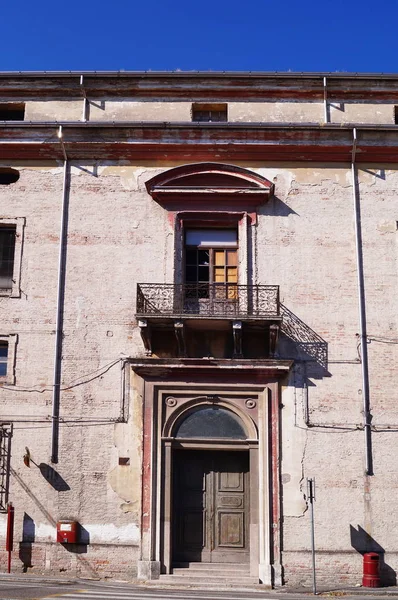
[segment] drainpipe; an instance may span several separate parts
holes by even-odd
[[[351,166],[354,210],[356,252],[358,293],[359,305],[359,317],[361,358],[362,380],[363,408],[364,427],[365,437],[365,475],[373,475],[373,465],[371,431],[371,423],[369,382],[367,342],[366,319],[366,306],[363,262],[361,220],[361,216],[359,188],[356,163],[357,135],[356,127],[353,130],[353,142]]]
[[[86,91],[84,85],[84,77],[82,74],[80,77],[80,87],[83,97],[83,106],[82,117],[82,121],[86,122],[87,120],[88,106],[88,97],[87,99]]]
[[[327,90],[327,79],[325,76],[323,79],[324,103],[324,123],[328,123],[329,121],[329,111],[328,107]]]
[[[55,346],[53,384],[52,413],[52,433],[51,462],[55,464],[58,463],[59,446],[59,422],[60,408],[61,374],[63,331],[64,299],[65,289],[67,228],[68,212],[69,170],[69,165],[67,156],[63,141],[62,125],[58,131],[58,137],[60,141],[64,158],[63,171],[63,183],[60,234],[58,272],[57,298],[56,315]]]

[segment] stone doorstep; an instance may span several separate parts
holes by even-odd
[[[173,567],[173,574],[177,571],[186,571],[184,572],[216,570],[219,572],[224,572],[228,571],[248,573],[250,568],[249,564],[245,563],[212,563],[194,562],[189,563],[176,563]]]
[[[247,588],[253,585],[259,585],[258,578],[249,575],[250,567],[248,563],[215,563],[193,562],[191,563],[176,563],[173,567],[172,574],[164,574],[160,576],[159,583],[164,584],[204,587],[214,586],[231,589],[231,587],[237,588]]]

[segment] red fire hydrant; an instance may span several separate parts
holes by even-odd
[[[368,587],[375,588],[380,587],[380,557],[378,553],[373,552],[369,552],[364,554],[363,561],[363,578],[362,583],[363,587]]]

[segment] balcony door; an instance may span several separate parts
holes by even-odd
[[[201,306],[211,314],[215,315],[227,312],[234,312],[234,303],[238,298],[238,242],[236,229],[191,229],[186,231],[185,244],[185,294],[186,302],[192,303],[192,307],[200,310]]]

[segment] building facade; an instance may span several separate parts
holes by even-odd
[[[363,552],[379,552],[383,582],[393,584],[398,563],[398,548],[392,519],[397,509],[397,308],[398,76],[334,74],[134,73],[0,73],[0,444],[0,535],[6,537],[8,503],[15,508],[13,567],[14,571],[65,573],[94,577],[176,578],[182,566],[212,566],[227,579],[233,571],[264,585],[307,584],[311,581],[311,531],[307,480],[316,478],[315,533],[318,576],[322,582],[360,583]],[[0,560],[5,570],[8,556],[2,541]],[[76,527],[76,541],[64,541]]]

